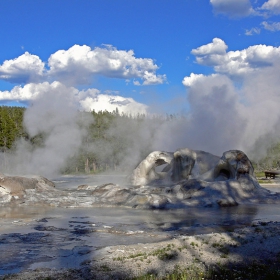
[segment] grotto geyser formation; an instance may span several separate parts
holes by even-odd
[[[100,202],[123,205],[138,208],[167,208],[195,206],[209,207],[222,206],[220,207],[235,206],[247,203],[274,203],[279,202],[280,193],[272,193],[268,190],[261,187],[255,177],[252,164],[246,154],[238,150],[232,150],[224,152],[221,158],[203,151],[196,151],[185,148],[178,150],[174,153],[159,151],[152,152],[136,167],[128,178],[129,184],[127,187],[104,185],[92,188],[92,194],[98,198]],[[160,171],[156,170],[162,165],[165,167]]]
[[[123,184],[107,183],[99,185],[79,185],[74,191],[58,190],[52,182],[42,177],[36,177],[32,178],[0,175],[0,205],[14,204],[19,205],[46,205],[64,207],[88,207],[96,205],[103,206],[118,206],[148,209],[164,209],[186,207],[219,207],[236,206],[240,204],[265,203],[280,203],[280,193],[273,193],[259,185],[255,177],[252,164],[246,154],[238,150],[225,151],[221,157],[202,151],[197,151],[186,148],[174,152],[154,151],[139,163]]]

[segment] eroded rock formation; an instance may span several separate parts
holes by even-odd
[[[178,150],[174,153],[157,151],[150,153],[134,170],[129,178],[129,183],[135,186],[137,185],[158,184],[168,184],[176,182],[183,180],[187,180],[191,178],[197,178],[206,173],[214,168],[220,159],[220,158],[212,154],[201,151],[196,151],[186,148]],[[156,167],[164,164],[166,165],[164,169],[160,172],[156,172]]]
[[[266,202],[273,203],[279,200],[279,194],[273,194],[260,186],[254,175],[254,170],[251,162],[248,158],[246,154],[238,150],[231,150],[224,153],[221,158],[206,152],[200,151],[194,151],[186,148],[178,150],[174,153],[156,151],[148,155],[134,170],[129,178],[130,185],[125,187],[115,186],[112,195],[112,189],[105,191],[109,187],[104,185],[94,187],[91,192],[99,203],[104,203],[107,201],[116,205],[122,205],[131,207],[150,208],[167,208],[193,206],[202,206],[206,207],[219,206],[235,206],[241,203],[247,203]],[[156,171],[156,167],[163,164],[168,165],[160,172]]]
[[[145,185],[151,183],[149,182],[157,181],[160,179],[166,179],[167,173],[165,172],[156,172],[156,167],[165,164],[170,164],[173,159],[173,157],[172,153],[157,151],[155,151],[151,153],[142,161],[140,163],[133,171],[131,175],[129,176],[129,180],[132,185]]]
[[[196,151],[185,148],[172,153],[162,152],[157,151],[150,154],[136,167],[129,178],[132,185],[142,185],[163,183],[164,184],[176,183],[182,180],[195,179],[203,180],[208,182],[217,181],[224,181],[232,179],[237,180],[242,176],[246,176],[255,182],[254,170],[251,162],[244,152],[237,150],[225,151],[220,159],[219,157],[203,151]],[[167,164],[167,165],[162,172],[156,172],[155,167],[162,164]]]

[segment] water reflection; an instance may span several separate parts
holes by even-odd
[[[119,184],[123,185],[126,184],[126,175],[120,175],[116,174],[112,175],[104,175],[100,174],[102,175],[77,176],[73,176],[71,175],[67,176],[63,176],[51,179],[55,184],[57,189],[64,190],[76,190],[78,185],[85,185],[85,184],[93,186],[105,183],[112,183]]]
[[[0,209],[0,215],[2,222],[2,226],[8,230],[11,225],[14,229],[15,219],[19,220],[23,227],[26,222],[25,227],[30,227],[38,221],[44,219],[48,220],[48,226],[62,227],[62,225],[68,229],[69,226],[74,220],[83,218],[87,223],[95,226],[95,229],[109,229],[112,234],[115,232],[126,234],[128,232],[139,232],[148,233],[152,232],[158,234],[176,232],[182,234],[197,234],[212,231],[220,231],[230,226],[247,225],[262,214],[263,210],[261,206],[242,206],[227,208],[197,208],[189,209],[163,210],[148,210],[117,208],[102,208],[98,207],[84,208],[62,208],[40,207],[25,207],[5,207],[5,209]]]

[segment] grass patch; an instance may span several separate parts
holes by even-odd
[[[107,272],[111,271],[110,267],[109,267],[106,265],[101,265],[100,268],[101,271]]]
[[[160,249],[158,249],[148,254],[144,252],[145,253],[140,252],[135,254],[132,254],[126,257],[121,257],[113,258],[114,261],[123,261],[126,259],[136,259],[142,261],[150,256],[155,256],[159,259],[163,261],[167,261],[169,260],[176,259],[178,255],[178,252],[172,248],[176,247],[175,246],[174,244],[169,244],[165,247]],[[180,251],[184,248],[179,248],[181,249]]]
[[[261,172],[255,172],[255,176],[258,177],[265,177],[265,172],[263,171],[259,171]]]
[[[214,268],[210,268],[202,269],[194,264],[186,268],[175,267],[174,271],[162,277],[152,274],[148,274],[138,277],[130,279],[133,280],[226,280],[237,280],[235,279],[243,280],[280,280],[280,267],[274,266],[270,264],[265,265],[263,264],[253,264],[245,266],[237,266],[233,267],[218,265]]]
[[[263,172],[255,172],[255,175],[257,179],[260,184],[269,184],[274,182],[274,180],[272,179],[264,179],[265,177],[265,173]]]
[[[142,257],[147,258],[147,254],[145,253],[140,252],[140,253],[130,255],[127,257],[128,259],[131,258],[135,258]]]
[[[269,184],[274,182],[271,180],[266,180],[258,179],[259,184]]]
[[[166,247],[153,251],[151,255],[153,256],[157,256],[160,260],[165,261],[169,260],[176,259],[178,255],[177,251],[173,250],[174,244],[168,244],[167,247]]]

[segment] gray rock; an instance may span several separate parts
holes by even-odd
[[[36,177],[32,178],[15,176],[4,176],[2,175],[0,179],[0,194],[4,195],[7,194],[14,198],[17,197],[21,197],[27,192],[25,191],[31,189],[40,190],[47,190],[51,191],[55,186],[54,183],[43,177]]]

